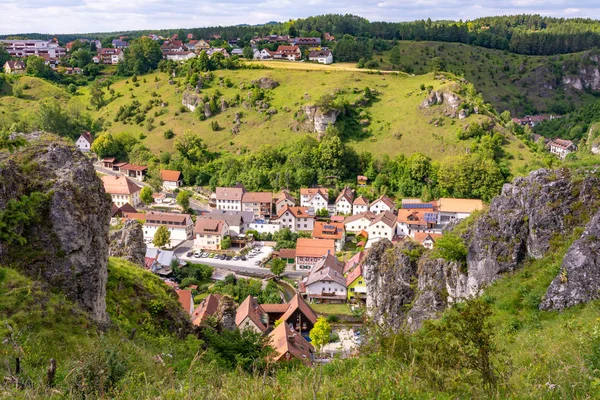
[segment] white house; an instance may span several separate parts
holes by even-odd
[[[145,214],[145,222],[143,225],[144,239],[153,239],[157,229],[161,226],[166,226],[170,234],[170,238],[171,242],[180,242],[192,239],[194,226],[190,214],[181,214],[161,212],[156,212],[150,211]]]
[[[171,191],[177,188],[182,186],[183,182],[183,177],[181,171],[171,170],[160,170],[160,174],[163,185],[163,189],[166,190]]]
[[[264,221],[254,221],[248,225],[248,230],[254,230],[261,234],[266,234],[270,233],[273,234],[282,229],[282,225],[275,221],[271,222]]]
[[[113,202],[117,207],[121,207],[127,203],[135,207],[140,204],[140,195],[141,187],[135,184],[133,181],[126,177],[122,176],[105,175],[101,177],[104,187],[106,193],[110,194]]]
[[[230,211],[242,211],[242,200],[244,192],[245,192],[243,188],[235,187],[216,187],[216,203],[217,209],[221,210]]]
[[[368,240],[366,246],[368,248],[374,243],[384,238],[385,238],[391,241],[394,237],[396,232],[397,218],[392,212],[388,211],[384,211],[376,216],[371,222],[369,226],[366,230],[368,234]]]
[[[356,198],[353,202],[352,214],[354,215],[363,213],[369,210],[369,201],[365,196],[361,195]]]
[[[420,233],[415,233],[414,238],[415,241],[423,246],[428,249],[433,249],[433,247],[436,241],[441,237],[442,237],[442,234],[430,233],[418,232]]]
[[[314,228],[312,236],[316,239],[331,239],[335,241],[335,247],[336,251],[342,251],[343,247],[345,243],[345,233],[344,224],[341,222],[333,222],[315,221]]]
[[[329,254],[335,254],[335,244],[333,240],[329,239],[321,239],[299,238],[297,241],[295,254],[296,268],[298,270],[309,270],[320,260],[325,256]]]
[[[577,146],[572,142],[573,141],[557,138],[548,143],[548,148],[551,153],[557,156],[562,159],[565,159],[567,155],[577,150]]]
[[[163,53],[164,57],[168,60],[179,62],[184,62],[188,60],[196,57],[196,53],[189,51],[169,51]]]
[[[220,250],[222,242],[229,230],[229,228],[226,222],[222,220],[217,220],[205,218],[198,218],[194,228],[194,246],[199,249],[208,250]]]
[[[282,190],[281,192],[276,195],[276,213],[279,214],[282,209],[286,206],[292,207],[296,206],[296,201],[294,197],[286,190]]]
[[[257,50],[254,51],[254,58],[257,59],[264,60],[268,60],[273,58],[272,54],[268,49],[264,48],[265,49],[260,50],[257,55]]]
[[[79,150],[83,152],[87,152],[91,151],[91,147],[93,140],[92,136],[90,132],[83,132],[77,140],[76,142],[76,146]]]
[[[347,293],[346,280],[343,274],[344,263],[337,260],[334,254],[328,253],[315,263],[310,272],[307,278],[303,281],[303,285],[306,295],[309,300],[316,300],[322,302],[337,302],[335,303],[345,302]]]
[[[329,50],[316,50],[314,51],[310,51],[309,54],[309,61],[312,61],[324,64],[331,64],[333,61],[333,56],[331,51]]]
[[[391,199],[384,195],[383,195],[377,199],[370,204],[369,209],[372,213],[378,214],[386,211],[395,212],[395,203]]]
[[[272,213],[273,198],[272,193],[268,192],[245,192],[242,197],[242,210],[245,211],[252,212],[256,219],[261,219],[270,218]]]
[[[276,221],[280,224],[282,228],[289,228],[292,232],[303,231],[311,231],[314,229],[315,215],[314,210],[309,207],[293,207],[285,206],[278,215]]]
[[[352,215],[354,196],[354,191],[348,187],[344,187],[344,188],[340,193],[337,198],[335,202],[335,213],[339,215],[341,214],[348,215]]]
[[[328,190],[325,188],[300,188],[300,194],[301,198],[300,205],[304,207],[312,207],[316,211],[323,209],[327,209],[328,203]]]
[[[398,211],[397,224],[397,235],[404,236],[415,237],[415,234],[420,233],[441,233],[441,225],[438,224],[438,214],[437,209],[434,209],[432,203],[420,203],[421,208],[403,208]]]
[[[363,213],[357,214],[347,217],[344,221],[344,225],[346,233],[354,233],[356,234],[363,230],[367,230],[372,221],[376,216],[373,212],[368,211]]]
[[[217,220],[221,220],[227,223],[228,229],[225,233],[225,235],[234,236],[234,237],[244,233],[245,231],[254,220],[252,212],[240,211],[229,211],[215,210],[215,211],[205,214],[204,217],[205,218]]]

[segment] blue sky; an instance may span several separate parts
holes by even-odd
[[[144,29],[179,28],[188,28],[219,25],[258,24],[270,21],[281,21],[314,15],[333,13],[360,15],[372,21],[405,21],[419,19],[471,19],[482,16],[524,13],[534,13],[563,17],[587,17],[600,19],[600,1],[596,0],[304,0],[265,0],[261,1],[235,0],[114,0],[0,0],[0,34],[27,32],[58,33],[76,33]]]

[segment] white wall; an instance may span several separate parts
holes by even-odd
[[[358,233],[362,230],[367,230],[368,227],[371,221],[366,218],[362,218],[360,219],[347,224],[345,224],[345,228],[346,232]]]
[[[308,294],[316,294],[320,295],[322,292],[329,293],[334,293],[335,295],[346,296],[346,287],[341,285],[336,282],[325,282],[319,281],[311,284],[306,287]]]
[[[279,231],[283,227],[278,223],[266,223],[262,224],[256,223],[251,223],[249,226],[249,230],[255,230],[262,234],[265,233],[274,233]]]
[[[383,201],[377,201],[370,205],[369,210],[374,213],[377,214],[387,211],[391,211],[391,208],[386,205]]]
[[[170,238],[171,240],[184,241],[192,238],[190,228],[183,227],[172,228],[174,227],[167,227],[167,228],[171,234]],[[157,229],[158,229],[158,226],[152,225],[144,225],[143,227],[144,235],[144,239],[153,239]]]
[[[347,198],[343,198],[335,204],[335,213],[338,214],[352,214],[352,205],[345,199]]]
[[[353,215],[359,214],[364,212],[368,211],[368,206],[364,205],[354,205],[353,208]]]
[[[241,201],[229,200],[225,200],[217,199],[216,202],[217,209],[221,210],[230,211],[242,211]]]

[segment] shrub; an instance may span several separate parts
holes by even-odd
[[[165,139],[171,139],[175,136],[174,132],[170,129],[169,129],[165,131],[163,135]]]

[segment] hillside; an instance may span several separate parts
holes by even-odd
[[[461,75],[474,84],[482,93],[485,100],[493,105],[498,111],[509,110],[516,115],[544,113],[564,114],[576,108],[596,101],[600,85],[594,77],[593,69],[598,69],[598,51],[592,51],[551,56],[530,56],[511,53],[504,51],[456,43],[399,41],[400,57],[399,69],[419,75],[430,71],[433,58],[438,57],[446,64],[445,70]],[[374,59],[380,62],[382,69],[393,69],[390,59],[390,51],[385,51],[378,55],[374,54]],[[592,85],[591,90],[586,90],[573,84],[574,80],[565,82],[564,77],[581,77],[583,81]]]

